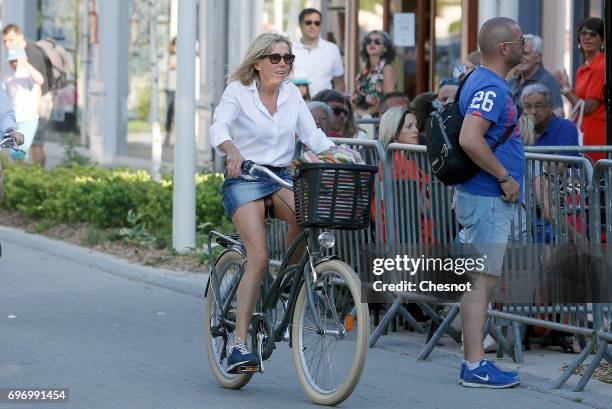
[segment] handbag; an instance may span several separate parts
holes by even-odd
[[[584,99],[580,99],[572,108],[570,114],[570,118],[575,124],[577,128],[578,134],[578,145],[583,147],[583,140],[584,136],[582,130],[582,124],[584,115],[585,103]]]

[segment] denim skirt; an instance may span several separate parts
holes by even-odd
[[[226,173],[224,182],[221,189],[223,207],[227,213],[231,218],[237,209],[245,204],[268,196],[282,188],[282,187],[272,180],[266,175],[258,173],[255,180],[248,176],[232,177],[228,177]],[[279,168],[267,167],[281,178],[292,183],[292,177],[290,168]]]

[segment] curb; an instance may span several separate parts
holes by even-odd
[[[159,287],[191,296],[202,298],[208,278],[207,273],[181,272],[144,266],[128,262],[118,257],[61,241],[26,232],[22,230],[4,226],[0,226],[0,242],[5,241],[31,248],[49,254],[86,266],[132,281],[149,285]]]

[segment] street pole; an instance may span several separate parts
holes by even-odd
[[[81,145],[87,146],[89,141],[88,139],[89,129],[89,91],[90,69],[91,62],[90,47],[90,26],[89,22],[90,18],[90,13],[89,6],[90,0],[81,0],[82,11],[81,20],[82,22],[81,37],[82,57],[81,55],[82,69],[82,103],[80,137],[80,141]]]
[[[149,0],[149,58],[151,74],[151,87],[150,110],[150,120],[152,131],[152,143],[151,172],[152,178],[156,181],[161,181],[161,172],[160,172],[162,152],[162,146],[161,133],[159,119],[159,108],[158,95],[159,97],[158,83],[159,77],[157,47],[157,0]]]
[[[176,102],[176,138],[174,164],[173,203],[173,246],[177,252],[185,252],[195,246],[195,155],[196,151],[195,140],[195,62],[196,27],[197,13],[196,0],[181,0],[181,5],[178,9],[178,21],[177,50],[177,79]]]

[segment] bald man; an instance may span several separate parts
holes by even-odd
[[[505,78],[509,71],[522,60],[524,43],[522,31],[516,22],[508,18],[499,17],[486,21],[480,30],[478,40],[482,56],[481,62],[466,80],[459,97],[459,109],[464,118],[459,138],[460,145],[469,157],[481,168],[473,178],[457,186],[454,203],[457,220],[463,227],[462,235],[466,244],[483,260],[484,269],[472,278],[472,291],[465,293],[460,304],[463,327],[464,359],[461,366],[460,381],[465,387],[508,388],[516,385],[520,382],[517,372],[504,372],[484,357],[483,334],[489,300],[501,274],[503,258],[509,237],[511,224],[521,189],[518,181],[523,181],[525,162],[523,143],[517,128],[517,110]]]

